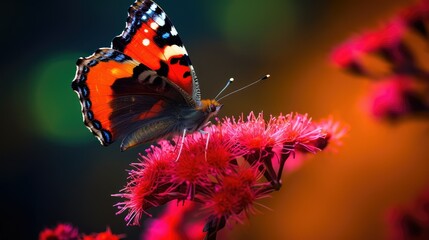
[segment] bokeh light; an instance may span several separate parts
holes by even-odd
[[[90,135],[87,130],[83,128],[82,117],[80,115],[80,107],[77,96],[73,91],[70,86],[76,70],[74,64],[79,54],[71,53],[63,53],[51,56],[39,62],[35,68],[35,73],[32,77],[34,82],[31,85],[30,91],[31,97],[30,101],[32,111],[37,124],[35,129],[37,133],[53,141],[67,143],[77,143],[88,142]]]
[[[225,1],[219,1],[219,4],[212,8],[212,16],[211,20],[216,22],[212,24],[217,27],[219,32],[227,39],[232,50],[237,51],[241,54],[246,54],[251,55],[259,52],[268,44],[279,44],[278,48],[283,48],[284,39],[291,31],[296,22],[297,4],[295,1],[287,1],[271,0],[257,3],[257,4],[245,0]]]

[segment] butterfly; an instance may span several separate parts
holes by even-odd
[[[147,143],[182,133],[198,131],[208,124],[210,118],[217,114],[222,106],[219,102],[213,99],[202,99],[196,74],[186,50],[175,28],[163,10],[154,2],[150,0],[137,0],[129,9],[125,30],[119,35],[114,38],[110,48],[101,48],[88,57],[78,59],[76,74],[72,82],[72,88],[78,95],[80,101],[84,124],[98,139],[102,145],[109,145],[118,139],[122,139],[120,147],[122,151],[139,144]]]

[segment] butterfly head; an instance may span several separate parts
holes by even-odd
[[[200,105],[198,108],[198,109],[206,114],[207,114],[208,118],[209,118],[218,114],[219,110],[221,109],[223,105],[213,99],[203,99],[205,100],[201,100]]]
[[[200,104],[197,109],[204,113],[205,117],[205,122],[209,121],[210,118],[217,115],[223,105],[221,104],[217,101],[213,99],[203,99],[205,100],[201,100]]]

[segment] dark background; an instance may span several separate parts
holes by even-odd
[[[429,181],[428,140],[429,126],[425,120],[413,119],[393,125],[373,120],[361,106],[360,101],[369,85],[368,81],[350,76],[331,66],[328,57],[331,50],[352,35],[375,26],[394,15],[397,10],[414,2],[410,0],[371,0],[327,1],[293,0],[246,1],[242,0],[194,1],[157,1],[172,19],[189,53],[200,80],[203,97],[208,98],[215,96],[228,78],[235,77],[235,87],[249,83],[268,72],[273,76],[269,81],[225,99],[221,116],[235,116],[252,111],[273,114],[294,112],[307,113],[316,119],[331,115],[349,124],[351,130],[338,154],[322,153],[308,161],[297,171],[285,174],[283,189],[262,203],[274,210],[255,215],[243,225],[232,224],[231,239],[379,239],[385,237],[384,213],[386,208],[410,201]],[[129,239],[137,239],[142,228],[125,226],[124,215],[116,216],[114,205],[119,199],[109,196],[119,191],[125,185],[129,164],[136,161],[139,152],[143,152],[144,145],[121,154],[118,144],[103,148],[83,125],[78,98],[71,88],[77,58],[90,55],[98,48],[110,46],[111,39],[123,30],[128,8],[132,1],[46,1],[19,1],[4,3],[1,10],[1,92],[0,96],[1,116],[1,217],[0,232],[3,239],[36,239],[39,232],[60,222],[70,222],[85,233],[104,231],[109,225],[114,233],[125,233]]]

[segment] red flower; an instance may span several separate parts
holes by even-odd
[[[267,122],[260,113],[257,117],[252,113],[246,118],[242,117],[237,120],[229,118],[222,119],[218,125],[207,127],[204,133],[187,134],[184,138],[178,136],[171,141],[160,141],[157,145],[150,148],[140,162],[132,165],[134,169],[130,171],[129,182],[120,194],[114,195],[125,199],[116,205],[119,209],[118,214],[128,210],[125,220],[130,224],[138,224],[143,213],[147,213],[148,209],[162,205],[172,200],[184,201],[189,200],[200,203],[203,207],[207,222],[204,229],[209,239],[214,239],[217,232],[224,227],[229,218],[240,222],[254,211],[254,206],[260,198],[267,197],[270,192],[280,189],[281,185],[280,179],[285,161],[296,151],[302,151],[314,153],[321,149],[313,143],[326,136],[322,128],[311,122],[307,115],[292,114],[276,117],[271,116]],[[154,223],[164,228],[175,225],[163,220]],[[278,167],[273,167],[273,162],[280,163]],[[170,238],[177,235],[168,233]],[[266,181],[262,180],[264,176]]]
[[[401,117],[407,116],[413,113],[415,114],[429,111],[429,104],[428,100],[425,100],[420,86],[410,78],[404,76],[400,77],[398,77],[377,83],[373,85],[371,93],[366,101],[366,104],[370,112],[378,119],[384,119],[395,120]]]
[[[47,228],[41,232],[40,232],[39,236],[39,240],[78,240],[79,238],[79,234],[78,229],[69,224],[59,224],[53,229]]]
[[[332,61],[341,68],[349,70],[353,73],[373,79],[383,81],[375,85],[370,108],[374,116],[390,120],[395,120],[399,117],[408,116],[426,116],[429,111],[429,101],[427,95],[427,91],[429,88],[429,72],[420,62],[428,61],[425,59],[421,59],[421,52],[425,52],[426,48],[416,44],[414,37],[420,37],[425,43],[429,38],[429,0],[422,0],[416,4],[405,9],[377,30],[364,33],[350,40],[336,48],[331,55]],[[372,64],[370,58],[376,57],[387,65],[389,70],[383,69],[382,64]],[[423,91],[415,87],[417,81],[422,85]]]
[[[178,203],[173,201],[167,204],[166,208],[158,219],[151,220],[142,236],[142,240],[170,240],[179,239],[198,240],[203,239],[205,234],[202,230],[206,220],[199,214],[194,212],[198,207],[195,202],[188,201]]]
[[[427,188],[415,199],[412,202],[405,205],[392,208],[387,212],[387,222],[389,229],[388,235],[388,239],[393,240],[418,240],[429,239],[429,188]]]
[[[82,239],[83,240],[119,240],[125,236],[121,235],[117,235],[112,233],[110,229],[111,228],[107,228],[106,232],[94,233],[90,235],[84,235]]]
[[[89,235],[85,235],[85,234],[81,237],[78,231],[78,229],[69,224],[59,224],[53,229],[47,228],[41,232],[40,232],[39,236],[39,240],[118,240],[124,237],[123,235],[117,235],[113,234],[109,227],[105,232],[95,233]]]
[[[204,204],[204,208],[209,214],[213,218],[219,219],[224,218],[228,219],[231,218],[241,223],[244,217],[248,217],[250,213],[254,213],[255,211],[254,205],[258,199],[264,198],[269,196],[268,193],[272,191],[266,184],[262,184],[258,182],[262,177],[261,173],[258,169],[258,165],[249,168],[237,167],[235,171],[227,175],[219,176],[217,180],[219,184],[215,188],[208,192],[203,194],[200,199]]]
[[[315,125],[321,129],[322,134],[324,134],[326,138],[321,138],[317,139],[313,142],[314,146],[322,150],[323,150],[329,146],[332,146],[328,148],[330,148],[334,151],[338,150],[336,148],[342,145],[342,140],[349,130],[349,127],[344,125],[339,121],[335,121],[332,117],[315,122],[314,125]]]
[[[399,18],[401,19],[408,25],[413,29],[420,33],[423,37],[428,38],[428,36],[429,38],[427,26],[426,28],[425,23],[429,18],[429,1],[427,0],[422,0],[418,3],[403,10],[403,11],[399,13]]]
[[[119,209],[118,215],[128,209],[130,210],[125,219],[129,224],[138,225],[141,217],[143,213],[152,216],[145,210],[154,207],[159,206],[171,200],[166,193],[171,190],[173,192],[174,186],[170,183],[168,183],[167,174],[168,169],[172,168],[175,156],[174,148],[165,141],[159,141],[160,148],[152,146],[150,149],[146,150],[147,156],[140,155],[141,161],[131,165],[135,168],[129,172],[129,181],[126,187],[122,190],[124,193],[112,195],[128,199],[127,201],[116,204]]]
[[[293,148],[290,150],[295,150],[306,151],[312,153],[314,153],[320,150],[319,146],[314,145],[314,141],[326,138],[326,133],[322,133],[322,128],[317,125],[318,124],[313,124],[311,119],[306,115],[295,114],[295,115],[290,114],[286,116],[286,118],[282,120],[288,122],[286,131],[283,131],[283,138],[285,142],[290,144]]]
[[[376,53],[380,53],[384,57],[396,64],[402,64],[403,59],[407,56],[403,54],[408,54],[408,50],[402,44],[402,39],[407,28],[402,20],[398,19],[395,19],[378,30],[366,32],[342,44],[333,51],[331,55],[331,61],[338,67],[353,71],[353,73],[366,75],[370,74],[368,69],[365,68],[362,62],[365,55]]]
[[[335,121],[332,117],[328,117],[330,118],[320,120],[312,123],[311,129],[316,129],[320,134],[318,138],[314,138],[307,142],[307,146],[312,146],[309,148],[319,150],[324,150],[336,152],[342,144],[342,140],[349,130],[349,126],[344,126],[341,122]],[[307,149],[298,147],[296,153],[292,156],[294,156],[293,161],[287,161],[284,167],[285,170],[289,172],[297,169],[308,159],[308,155],[309,151]]]

